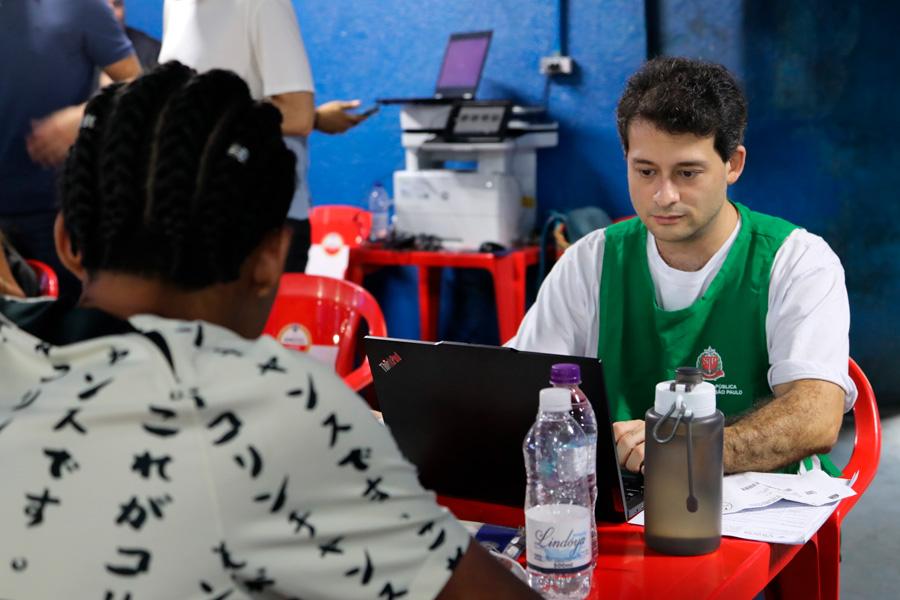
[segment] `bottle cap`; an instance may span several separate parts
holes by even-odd
[[[674,404],[682,403],[686,409],[690,410],[695,418],[700,418],[711,415],[716,411],[716,386],[702,380],[702,374],[699,369],[687,368],[679,368],[676,372],[676,379],[658,383],[655,392],[654,411],[661,415],[665,415]]]
[[[546,388],[541,390],[539,395],[540,409],[543,412],[568,412],[571,408],[571,395],[569,389],[559,388]]]
[[[563,384],[581,384],[580,368],[579,365],[571,363],[558,363],[551,366],[550,379],[550,383]]]
[[[685,383],[698,384],[703,382],[702,371],[700,368],[694,367],[678,367],[676,370],[676,376],[675,383]]]

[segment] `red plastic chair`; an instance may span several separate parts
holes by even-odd
[[[27,264],[29,265],[38,277],[41,295],[55,298],[58,297],[59,289],[58,277],[54,270],[47,264],[35,259],[26,259]]]
[[[371,212],[356,206],[342,205],[322,205],[311,208],[309,215],[311,230],[311,243],[330,247],[329,236],[339,236],[340,244],[350,247],[360,246],[367,238],[371,229]]]
[[[373,381],[367,358],[359,367],[353,368],[361,319],[366,320],[370,335],[387,336],[387,329],[383,314],[375,299],[363,288],[348,281],[312,275],[287,273],[282,276],[277,296],[264,331],[289,348],[307,352],[314,347],[323,348],[336,347],[335,369],[349,387],[358,392]]]
[[[365,241],[371,228],[371,213],[356,206],[336,205],[325,205],[312,208],[309,215],[311,228],[311,246],[305,273],[344,279],[349,263],[350,248],[357,247]]]
[[[843,519],[848,514],[875,477],[880,459],[882,440],[882,431],[875,394],[869,381],[857,363],[851,358],[849,362],[849,375],[856,385],[859,394],[853,409],[855,428],[854,449],[847,465],[841,473],[844,478],[855,480],[852,486],[857,495],[842,500],[829,518],[788,567],[779,575],[777,592],[766,597],[795,598],[816,598],[835,600],[839,599],[840,583],[840,530]]]

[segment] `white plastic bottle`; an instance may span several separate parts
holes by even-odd
[[[546,598],[581,599],[588,596],[593,568],[591,541],[591,516],[586,438],[581,428],[570,415],[571,401],[570,390],[563,388],[548,388],[540,391],[540,408],[536,421],[527,434],[523,446],[527,480],[525,508],[527,567],[531,587]]]
[[[595,512],[597,493],[596,463],[598,430],[595,414],[589,400],[580,387],[581,381],[580,367],[576,364],[570,363],[558,363],[551,366],[550,382],[553,387],[564,388],[570,390],[571,404],[571,409],[570,413],[576,422],[580,425],[586,436],[586,446],[588,454],[588,477],[592,523],[591,533],[592,541],[592,559],[596,560],[598,553],[598,545]]]
[[[382,241],[389,237],[392,224],[392,214],[393,202],[380,182],[375,182],[368,195],[368,206],[372,219],[370,234],[370,240],[375,241]]]

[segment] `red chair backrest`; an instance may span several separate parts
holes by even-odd
[[[282,277],[277,296],[264,331],[287,347],[301,351],[308,351],[314,346],[321,348],[336,347],[335,370],[349,386],[358,391],[370,383],[372,379],[368,361],[364,360],[361,366],[354,370],[357,336],[361,319],[366,320],[370,335],[387,336],[387,329],[383,314],[375,299],[363,288],[348,281],[313,275],[286,273]]]
[[[848,464],[842,471],[843,478],[857,477],[852,487],[858,494],[841,502],[835,512],[839,523],[855,504],[874,478],[879,464],[882,444],[882,432],[878,408],[874,392],[869,381],[857,363],[851,358],[849,362],[849,375],[856,385],[858,394],[854,408],[855,433],[854,448]]]
[[[329,247],[330,243],[325,243],[326,236],[337,234],[341,240],[341,245],[352,247],[358,246],[366,240],[371,230],[371,212],[356,206],[342,205],[322,205],[314,207],[310,210],[309,217],[311,229],[311,242]]]
[[[37,276],[39,281],[41,296],[58,297],[59,289],[58,277],[54,270],[47,264],[35,259],[26,259],[27,264],[30,266]]]

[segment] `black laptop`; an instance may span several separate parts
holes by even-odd
[[[381,104],[430,104],[445,103],[453,99],[463,99],[468,100],[474,97],[480,81],[492,36],[492,31],[479,31],[477,32],[455,33],[449,37],[433,96],[418,98],[388,98],[375,100]]]
[[[526,486],[522,444],[537,415],[539,390],[549,386],[550,367],[555,363],[566,362],[578,364],[581,369],[583,390],[590,400],[598,420],[597,466],[598,484],[597,520],[623,521],[643,510],[642,479],[626,472],[624,480],[619,468],[606,397],[601,364],[597,359],[520,351],[510,348],[447,342],[434,343],[368,336],[365,340],[365,348],[372,370],[376,395],[385,420],[401,451],[418,469],[422,486],[443,495],[519,507],[523,506]]]

